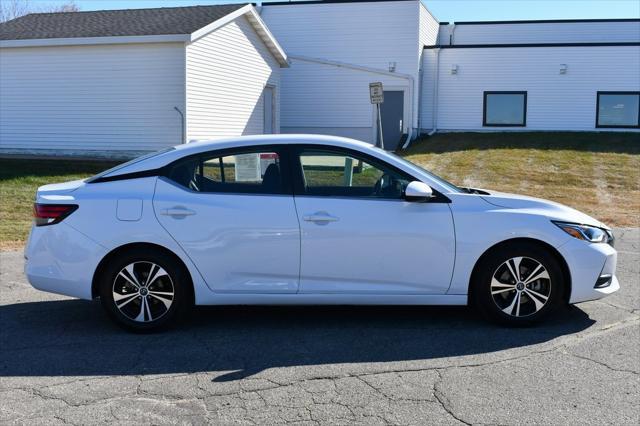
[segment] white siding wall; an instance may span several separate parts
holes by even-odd
[[[508,24],[493,24],[456,25],[454,36],[454,44],[495,44],[528,43],[566,43],[589,42],[627,42],[640,41],[640,21],[628,22],[616,22],[532,23]],[[448,36],[442,38],[442,44],[448,44]],[[445,35],[448,30],[447,26],[443,26],[442,31]]]
[[[512,130],[595,130],[596,91],[640,91],[640,46],[618,47],[600,47],[504,48],[459,48],[441,50],[438,101],[438,130],[510,130],[506,128],[482,127],[483,91],[528,91],[527,127]],[[431,122],[430,107],[422,109],[424,128]],[[429,85],[425,85],[423,94],[424,106],[429,103]],[[563,75],[559,73],[560,64],[568,64],[568,73]],[[458,64],[458,74],[453,76],[450,72],[452,64]]]
[[[357,70],[296,60],[292,60],[291,68],[283,70],[282,100],[283,132],[292,133],[318,133],[350,137],[374,143],[373,125],[374,109],[370,102],[368,84],[372,81],[381,81],[386,88],[408,88],[408,80],[391,76],[369,73]]]
[[[423,64],[422,70],[423,74],[422,80],[420,101],[421,103],[420,112],[420,121],[419,125],[421,129],[420,133],[424,131],[430,131],[433,127],[433,114],[435,97],[436,85],[437,54],[437,50],[433,49],[423,49],[423,54],[422,58]]]
[[[430,123],[423,123],[422,121],[425,116],[431,117],[431,109],[433,105],[433,99],[432,94],[435,81],[435,58],[434,51],[429,49],[423,49],[424,46],[434,45],[439,43],[439,30],[440,26],[438,22],[429,12],[424,5],[420,4],[419,41],[419,57],[422,74],[419,78],[420,93],[416,98],[416,114],[420,114],[419,122],[414,123],[416,129],[419,127],[423,129],[431,127]],[[421,103],[421,109],[417,106]]]
[[[180,116],[173,107],[184,109],[184,44],[141,44],[137,45],[116,45],[32,48],[0,48],[0,152],[36,152],[62,154],[120,151],[138,152],[155,150],[180,143],[182,127]]]
[[[439,28],[440,26],[438,22],[430,13],[425,6],[420,3],[419,16],[419,55],[422,55],[422,50],[425,45],[434,45],[438,43]]]
[[[276,105],[275,114],[276,120],[275,131],[279,129],[278,99],[281,97],[279,85],[280,71],[279,65],[245,17],[241,17],[188,45],[186,50],[187,72],[187,141],[200,140],[221,137],[263,133],[264,118],[263,101],[263,91],[266,84],[275,86]]]
[[[387,70],[390,61],[397,62],[397,73],[416,73],[415,61],[416,57],[415,45],[418,8],[418,0],[363,3],[350,3],[304,4],[270,6],[265,3],[261,12],[262,17],[275,37],[280,43],[288,55],[301,55],[332,60]]]
[[[260,14],[276,38],[290,57],[302,56],[352,64],[387,71],[390,62],[396,62],[396,72],[413,76],[416,85],[418,80],[419,53],[417,49],[419,0],[361,3],[340,3],[264,6]],[[291,68],[282,72],[282,132],[294,133],[300,131],[350,136],[372,142],[372,107],[369,101],[368,84],[375,81],[407,86],[407,100],[410,95],[409,80],[350,69],[299,61],[294,59]],[[414,100],[414,127],[417,119],[417,95]],[[408,105],[404,108],[406,114],[412,108]]]

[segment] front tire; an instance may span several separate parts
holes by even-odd
[[[472,300],[477,308],[489,319],[502,325],[513,326],[525,326],[540,322],[560,305],[564,288],[564,278],[560,264],[556,257],[546,249],[536,244],[521,242],[517,242],[496,248],[483,257],[477,267],[473,282]]]
[[[191,283],[188,273],[182,265],[171,256],[161,251],[146,250],[132,250],[121,253],[109,263],[103,271],[99,284],[101,302],[108,315],[120,326],[130,331],[141,332],[153,331],[164,328],[173,323],[179,315],[184,313],[190,305],[190,289]]]

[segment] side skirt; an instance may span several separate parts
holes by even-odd
[[[378,295],[356,294],[229,294],[211,293],[207,295],[202,294],[197,301],[197,305],[459,305],[467,305],[467,295]]]

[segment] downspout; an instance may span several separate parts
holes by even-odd
[[[422,58],[420,61],[419,68],[417,88],[418,92],[417,97],[418,97],[417,118],[417,131],[416,138],[420,137],[421,127],[421,118],[422,96],[422,91],[424,75],[423,64],[424,59]],[[406,142],[402,147],[403,150],[408,148],[412,140],[412,130],[411,128]],[[424,47],[423,50],[424,53]]]
[[[183,112],[176,106],[174,106],[174,109],[180,114],[181,118],[181,129],[182,139],[180,143],[182,144],[186,143],[185,138],[185,118]]]
[[[441,48],[436,48],[436,64],[434,84],[434,89],[432,105],[432,131],[428,132],[428,136],[431,136],[437,132],[437,125],[438,103],[438,97],[439,75],[440,49]]]

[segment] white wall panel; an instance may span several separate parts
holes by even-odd
[[[640,46],[602,47],[502,48],[463,48],[441,49],[438,97],[438,130],[572,130],[595,131],[596,91],[640,91]],[[527,128],[482,127],[483,91],[528,91]],[[424,85],[423,90],[422,128],[430,128],[431,112],[429,105],[430,85]],[[568,64],[567,74],[560,74],[560,64]],[[458,64],[458,75],[451,74],[451,67]],[[425,61],[429,62],[431,56],[425,54]]]
[[[111,151],[125,151],[138,152],[155,150],[181,142],[182,122],[174,107],[184,110],[184,44],[130,44],[118,45],[12,48],[0,48],[0,150],[12,152],[23,150],[27,152],[44,151],[59,153],[81,153]]]
[[[279,113],[278,109],[280,68],[278,63],[245,17],[241,17],[233,21],[187,46],[187,140],[202,140],[211,138],[263,133],[264,118],[263,101],[263,91],[266,84],[275,86],[276,105],[275,112],[276,120],[275,131],[279,129]]]
[[[605,42],[640,42],[640,21],[626,21],[624,22],[578,22],[498,24],[482,24],[466,25],[462,24],[456,25],[454,34],[453,43],[458,45],[473,44],[551,43]],[[448,45],[448,37],[441,42]],[[447,27],[442,29],[447,32]]]
[[[407,91],[407,100],[415,103],[407,105],[406,110],[413,110],[412,123],[416,126],[418,101],[416,96],[419,71],[421,37],[428,41],[438,33],[430,23],[432,19],[418,0],[355,3],[300,4],[270,6],[265,3],[260,14],[290,57],[302,56],[350,64],[387,71],[391,61],[396,63],[396,72],[413,76],[413,88]],[[412,84],[407,80],[356,70],[293,61],[291,68],[283,72],[282,132],[306,129],[313,132],[326,127],[322,133],[345,135],[364,135],[362,128],[371,127],[371,106],[368,99],[368,83],[376,81],[393,81],[406,86]],[[420,27],[420,21],[425,22],[425,28]]]
[[[418,1],[390,1],[388,2],[354,3],[300,4],[270,6],[265,3],[260,14],[273,34],[289,55],[301,55],[367,66],[386,70],[390,61],[397,62],[397,73],[416,73],[416,49]]]
[[[282,89],[281,106],[282,116],[281,127],[283,132],[294,133],[305,131],[316,133],[357,137],[366,141],[372,142],[373,110],[369,95],[369,82],[374,81],[381,81],[386,88],[399,87],[409,89],[409,83],[407,79],[392,76],[369,73],[364,71],[296,60],[292,60],[292,67],[282,71]],[[361,129],[369,129],[364,140],[365,132]]]

